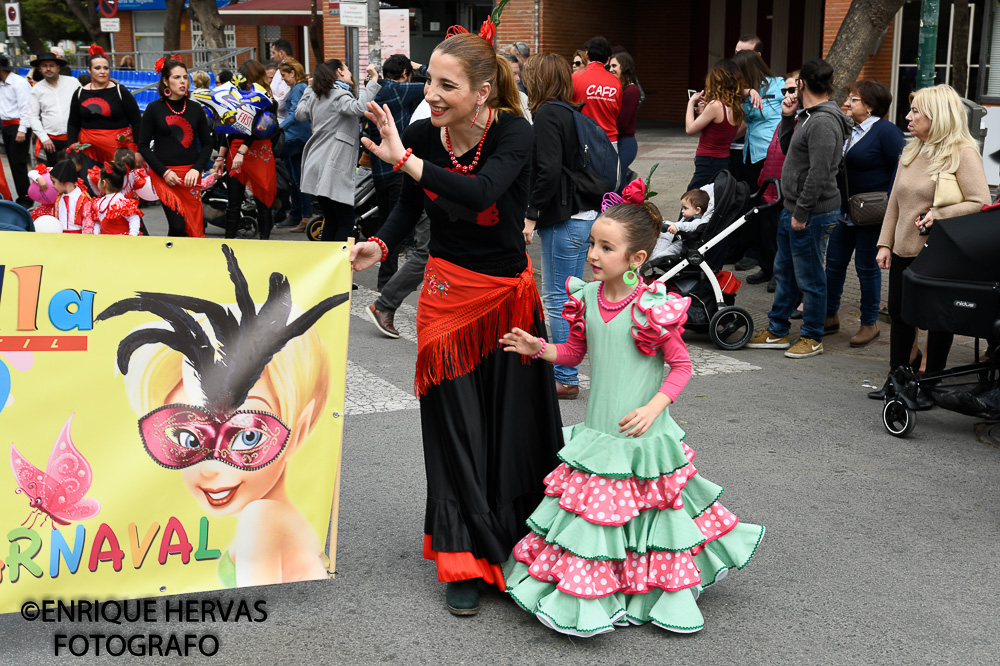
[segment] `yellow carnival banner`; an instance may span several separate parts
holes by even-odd
[[[0,445],[6,446],[9,464],[0,470],[0,553],[0,612],[16,611],[24,601],[128,598],[327,578],[335,548],[351,282],[347,244],[116,237],[0,232]]]

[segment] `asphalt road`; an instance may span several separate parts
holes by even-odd
[[[571,639],[548,630],[496,590],[484,592],[479,616],[456,619],[444,607],[444,585],[437,582],[433,564],[420,559],[425,490],[418,409],[411,395],[415,349],[412,339],[386,340],[359,313],[369,304],[376,277],[370,270],[358,276],[350,337],[349,407],[345,427],[336,579],[197,595],[195,599],[266,601],[266,622],[136,625],[127,631],[215,634],[220,644],[214,663],[277,664],[459,663],[480,664],[591,663],[614,664],[684,663],[809,664],[996,664],[1000,644],[997,547],[1000,542],[1000,451],[975,437],[976,420],[937,409],[919,414],[915,432],[905,441],[890,437],[879,422],[880,404],[866,399],[864,384],[884,375],[885,355],[847,352],[846,344],[829,346],[827,354],[807,360],[787,360],[780,352],[747,350],[720,353],[705,336],[686,334],[697,372],[670,414],[686,429],[701,474],[728,489],[722,501],[742,519],[768,527],[754,561],[702,595],[699,603],[707,623],[700,633],[683,637],[650,626],[632,627],[591,639]],[[123,633],[112,624],[59,625],[27,622],[14,614],[0,616],[0,664],[80,662],[72,656],[52,657],[56,633]],[[756,313],[767,307],[763,285],[747,286],[738,298]],[[586,390],[579,401],[561,403],[564,424],[583,420]],[[155,207],[146,218],[155,234],[162,224]],[[399,314],[404,330],[412,330],[412,309]],[[200,662],[193,658],[163,658],[163,662]]]

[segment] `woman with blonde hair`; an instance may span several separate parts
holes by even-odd
[[[969,132],[966,114],[960,97],[949,85],[938,85],[920,90],[913,95],[907,120],[912,137],[903,148],[878,242],[877,262],[880,268],[889,271],[888,308],[891,320],[890,347],[890,375],[898,368],[911,365],[910,355],[916,334],[915,328],[901,318],[902,272],[913,262],[925,243],[924,234],[931,232],[935,219],[952,218],[977,212],[991,200],[981,157],[976,143]],[[928,331],[926,372],[944,370],[954,335],[944,332]],[[881,390],[868,393],[872,399],[884,399],[885,385]],[[928,409],[934,403],[921,394],[917,401]]]
[[[719,171],[729,168],[730,146],[743,120],[743,112],[741,91],[744,87],[740,70],[731,59],[719,60],[706,77],[704,90],[696,93],[689,99],[686,112],[685,129],[688,135],[700,135],[695,158],[695,171],[687,187],[688,191],[712,182]]]
[[[452,27],[430,57],[425,95],[431,118],[412,122],[400,137],[392,115],[370,102],[366,116],[379,128],[381,144],[362,140],[372,155],[406,174],[399,199],[376,238],[355,245],[350,256],[355,271],[366,269],[385,257],[415,227],[424,210],[431,221],[430,250],[419,302],[415,388],[419,396],[427,486],[423,557],[436,562],[438,579],[447,583],[446,606],[455,615],[473,615],[479,608],[478,580],[506,589],[501,566],[522,534],[522,526],[543,493],[543,480],[562,445],[561,423],[551,366],[538,362],[525,363],[500,349],[499,338],[514,326],[540,334],[544,328],[541,305],[522,231],[530,189],[531,158],[534,134],[522,111],[512,67],[492,46],[491,17],[479,36]]]
[[[572,69],[573,73],[585,70],[589,62],[586,51],[584,50],[576,50],[574,53],[572,63]]]

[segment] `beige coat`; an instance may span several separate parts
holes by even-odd
[[[908,166],[899,164],[877,246],[889,248],[895,255],[902,257],[915,257],[923,247],[926,238],[919,235],[919,230],[915,223],[916,219],[931,210],[935,192],[935,183],[928,172],[929,162],[923,154],[919,154]],[[967,147],[960,153],[960,163],[955,175],[966,201],[960,203],[933,209],[933,219],[953,218],[978,212],[983,206],[992,202],[981,157],[975,148]]]

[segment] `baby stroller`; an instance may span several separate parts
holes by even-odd
[[[217,226],[224,230],[226,226],[225,216],[228,203],[228,193],[225,177],[220,177],[213,185],[202,193],[202,199],[203,219],[206,230],[209,225]],[[237,238],[254,238],[257,234],[257,213],[255,201],[248,187],[241,205],[241,218],[237,233]]]
[[[679,234],[685,245],[680,257],[653,257],[644,268],[645,273],[669,285],[670,290],[693,299],[685,328],[707,334],[720,349],[733,350],[743,348],[752,336],[754,331],[752,316],[743,308],[735,305],[735,296],[742,284],[730,272],[721,270],[727,252],[728,238],[752,216],[781,203],[780,182],[770,177],[757,192],[750,194],[746,184],[735,179],[730,172],[723,170],[716,177],[713,183],[703,188],[710,193],[709,209],[705,212],[708,222],[697,232]],[[769,205],[762,202],[762,195],[769,184],[774,184],[777,191],[777,200]]]
[[[915,428],[915,413],[919,408],[918,393],[945,409],[988,420],[1000,420],[1000,367],[997,362],[1000,342],[1000,237],[1000,208],[957,218],[936,220],[923,250],[903,273],[901,315],[905,321],[919,328],[976,337],[973,364],[919,376],[909,367],[899,368],[889,376],[882,413],[883,426],[895,437],[906,437]],[[979,339],[986,338],[989,362],[979,362]]]

